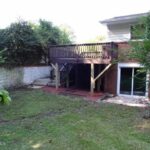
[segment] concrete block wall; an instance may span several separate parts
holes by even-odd
[[[46,67],[24,67],[24,70],[23,75],[24,73],[23,82],[25,84],[31,84],[34,80],[45,77],[49,77],[50,75],[51,68],[48,66],[44,66]]]
[[[4,68],[5,67],[0,67],[0,88],[5,88],[5,87],[7,88],[15,86],[18,86],[30,84],[35,80],[40,78],[49,77],[51,69],[49,66],[38,66],[34,67],[18,67],[10,69]]]

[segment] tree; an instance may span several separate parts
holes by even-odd
[[[40,19],[39,21],[39,25],[34,25],[35,31],[40,44],[41,44],[41,47],[44,54],[44,61],[47,61],[48,49],[49,45],[56,45],[67,44],[71,44],[72,42],[71,36],[70,38],[71,33],[66,31],[66,30],[63,29],[53,25],[51,22],[43,20]]]
[[[31,25],[28,22],[24,21],[19,21],[19,22],[11,24],[9,27],[0,31],[0,49],[2,54],[1,57],[5,58],[5,63],[8,65],[26,65],[39,63],[41,59],[42,53],[42,52],[40,49],[40,44],[33,30]]]
[[[131,42],[132,49],[131,56],[133,58],[137,60],[143,65],[145,70],[150,70],[150,14],[147,15],[149,16],[142,18],[139,22],[139,24],[141,24],[143,28],[141,29],[142,31],[144,27],[144,29],[143,33],[144,33],[141,37],[142,40],[140,42],[139,40]],[[139,28],[135,26],[134,33],[134,34],[140,36],[137,34],[142,33],[139,30]]]
[[[98,35],[98,36],[95,37],[95,38],[87,40],[86,42],[91,43],[97,43],[101,42],[105,40],[105,36]]]
[[[39,20],[39,24],[33,24],[26,21],[24,21],[20,20],[19,22],[13,23],[8,27],[0,30],[0,64],[4,64],[13,66],[24,65],[29,65],[38,64],[42,62],[47,63],[48,49],[48,45],[68,44],[72,43],[69,33],[65,31],[60,29],[59,27],[55,26],[50,22],[43,20]]]
[[[148,16],[147,16],[143,18],[139,21],[139,25],[138,28],[136,25],[134,29],[134,35],[135,33],[136,37],[141,37],[142,40],[140,42],[139,40],[131,42],[132,50],[130,56],[132,58],[137,60],[144,66],[143,71],[144,72],[145,72],[149,73],[150,69],[150,14],[149,12]],[[144,115],[144,118],[150,118],[150,109],[148,109]],[[146,81],[150,86],[150,81],[148,81],[150,80]],[[143,28],[140,29],[142,30],[140,30],[139,26]]]
[[[63,44],[72,44],[75,38],[75,36],[70,26],[66,25],[67,24],[63,24],[59,26],[60,32],[61,30],[61,34],[60,43]]]

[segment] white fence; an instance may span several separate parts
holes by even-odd
[[[7,88],[9,87],[25,85],[30,84],[35,80],[40,78],[49,77],[51,69],[49,66],[38,66],[36,67],[19,67],[11,69],[3,68],[5,67],[0,67],[0,88],[7,87]]]

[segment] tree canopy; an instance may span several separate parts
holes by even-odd
[[[143,28],[140,30],[144,31],[142,33],[141,39],[139,40],[132,41],[131,44],[132,48],[131,57],[137,60],[143,65],[145,70],[150,70],[150,14],[149,12],[148,16],[147,16],[143,18],[139,21],[139,24],[141,24]],[[137,34],[141,33],[139,28],[138,27],[137,29],[135,25],[135,34]]]
[[[142,72],[148,73],[150,70],[150,12],[147,16],[140,19],[139,22],[138,26],[135,26],[134,29],[134,33],[135,37],[140,37],[140,39],[136,39],[135,41],[131,41],[132,50],[130,56],[130,57],[139,61],[143,66]],[[150,119],[150,109],[147,109],[143,117],[148,119],[149,117]],[[145,85],[145,80],[145,79],[140,78],[140,85],[138,86],[143,86],[143,82]],[[150,87],[150,83],[149,78],[146,82]]]
[[[22,20],[17,22],[13,23],[8,27],[0,30],[0,64],[13,65],[29,65],[38,64],[43,61],[42,60],[46,61],[47,53],[49,44],[53,45],[60,44],[69,44],[73,41],[72,40],[69,36],[70,35],[59,28],[59,27],[55,26],[50,22],[43,20],[39,20],[39,24],[35,24],[25,21]]]

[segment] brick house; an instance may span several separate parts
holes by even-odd
[[[128,43],[131,40],[140,40],[140,36],[138,37],[135,36],[133,31],[133,27],[138,25],[139,21],[140,18],[145,16],[149,13],[144,13],[140,14],[137,14],[125,16],[116,17],[101,21],[100,23],[101,23],[107,27],[107,41],[116,43],[118,47],[118,55],[124,57],[124,59],[119,61],[116,67],[116,72],[117,72],[114,76],[112,80],[116,80],[115,81],[114,85],[110,85],[117,88],[114,89],[116,89],[115,93],[118,95],[129,95],[134,96],[132,95],[139,96],[144,96],[148,97],[149,93],[148,86],[148,83],[145,82],[148,80],[149,76],[148,74],[142,73],[140,74],[138,70],[143,67],[142,66],[139,62],[132,60],[127,60],[126,58],[126,54],[130,51],[130,47]],[[144,78],[143,79],[143,80],[140,79]]]
[[[117,63],[112,63],[119,57],[117,56],[122,56],[124,59],[130,48],[128,43],[130,39],[136,38],[132,34],[133,26],[137,24],[140,17],[148,15],[144,13],[142,14],[131,15],[125,16],[117,17],[101,21],[99,22],[107,27],[108,32],[108,36],[106,42],[98,43],[81,44],[63,45],[49,46],[49,57],[51,64],[54,69],[55,75],[55,85],[57,89],[59,86],[72,87],[89,90],[91,91],[91,93],[103,91],[104,92],[111,93],[115,95],[141,96],[145,96],[148,97],[148,85],[146,81],[149,77],[149,75],[145,73],[139,73],[140,68],[143,66],[137,62],[133,60],[129,60],[125,59],[121,60]]]

